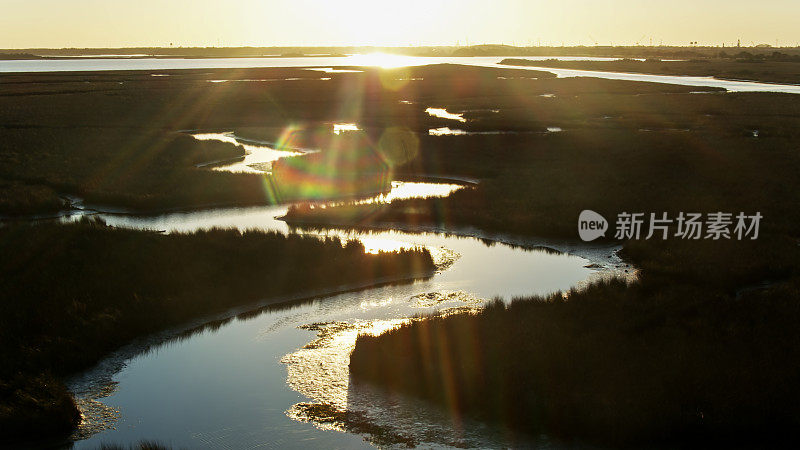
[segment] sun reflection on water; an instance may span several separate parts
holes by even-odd
[[[306,70],[328,73],[363,73],[363,71],[361,70],[347,69],[340,69],[329,67],[325,67],[327,68],[310,68]]]
[[[281,362],[287,365],[288,375],[287,383],[295,390],[319,402],[329,404],[341,409],[348,409],[349,371],[349,358],[359,334],[377,335],[407,323],[411,319],[394,319],[355,323],[339,322],[306,325],[300,328],[317,331],[317,338],[298,351],[283,357]]]
[[[416,245],[405,242],[379,238],[362,237],[358,240],[363,244],[366,253],[376,254],[382,252],[394,252],[406,249],[410,249],[416,247]]]
[[[352,131],[360,131],[359,127],[354,123],[333,123],[333,133],[337,135],[345,132]]]
[[[230,143],[236,145],[240,145],[233,133],[229,132],[223,133],[200,133],[192,134],[194,139],[203,141],[208,140],[214,140],[222,142]]]
[[[241,147],[245,150],[245,154],[243,158],[232,163],[217,165],[225,161],[217,161],[199,165],[202,166],[213,165],[212,170],[225,172],[262,174],[270,171],[272,163],[282,158],[303,155],[303,152],[288,150],[278,150],[266,145],[255,145],[239,139],[231,132],[226,132],[222,133],[199,133],[191,135],[196,139],[202,141],[211,140],[233,144]]]
[[[448,127],[442,127],[438,128],[429,130],[429,136],[446,136],[465,135],[468,133],[464,130],[456,129],[452,129]]]
[[[348,65],[368,67],[394,68],[418,65],[424,64],[424,59],[410,56],[381,53],[373,53],[369,54],[364,54],[354,55],[347,57]]]
[[[286,411],[286,415],[295,420],[312,423],[320,429],[368,433],[379,430],[387,441],[383,444],[394,444],[414,442],[418,439],[427,442],[455,442],[449,422],[438,410],[432,411],[420,402],[400,396],[388,396],[370,386],[352,382],[349,370],[350,356],[359,335],[377,336],[420,318],[401,318],[365,321],[357,320],[350,322],[336,321],[303,325],[298,328],[317,332],[317,337],[303,348],[285,356],[280,361],[287,366],[287,384],[294,390],[311,399],[311,403],[297,403]],[[484,301],[465,292],[426,293],[422,302],[418,296],[405,299],[387,299],[379,305],[408,301],[418,308],[423,308],[442,316],[461,313],[475,313]],[[404,430],[414,429],[414,439],[408,440]],[[375,307],[361,303],[362,308]]]
[[[467,121],[463,116],[463,114],[457,114],[448,112],[445,108],[432,108],[428,107],[425,112],[429,114],[430,116],[447,119],[456,120],[463,123]]]
[[[399,200],[417,198],[430,198],[447,197],[452,193],[465,187],[464,185],[454,184],[393,181],[392,188],[388,193],[379,195],[356,203],[362,204],[381,203],[391,203],[392,201]]]

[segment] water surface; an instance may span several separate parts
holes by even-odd
[[[561,78],[568,77],[591,77],[618,80],[647,82],[726,89],[731,92],[774,92],[800,94],[800,85],[728,80],[719,79],[712,77],[686,76],[676,75],[659,75],[635,73],[597,71],[543,67],[524,66],[502,65],[508,68],[541,70],[550,72]],[[521,58],[523,59],[536,60],[529,58]]]
[[[524,249],[501,244],[487,245],[479,239],[431,232],[409,233],[397,230],[375,231],[313,231],[294,229],[276,218],[286,213],[287,206],[231,208],[147,216],[100,214],[110,225],[175,232],[221,227],[268,230],[284,233],[311,233],[361,240],[370,252],[413,246],[428,247],[442,269],[430,279],[317,298],[282,308],[271,308],[159,346],[128,359],[120,370],[101,366],[70,383],[89,418],[75,448],[94,448],[104,442],[130,444],[146,438],[182,448],[253,448],[262,446],[296,448],[360,447],[371,445],[362,435],[343,432],[336,425],[309,423],[302,413],[305,404],[322,402],[335,408],[358,411],[374,423],[401,435],[413,436],[425,446],[464,444],[490,448],[513,443],[541,444],[541,438],[510,437],[491,426],[471,421],[454,425],[446,414],[419,401],[388,395],[377,389],[350,383],[347,362],[357,333],[373,333],[390,328],[417,314],[457,308],[477,308],[485,299],[549,293],[579,285],[620,264],[609,248],[599,248],[576,255]],[[268,278],[253,283],[269,283]]]
[[[212,170],[239,173],[266,173],[271,171],[271,166],[273,162],[285,157],[303,155],[305,152],[289,149],[277,149],[264,144],[255,144],[250,141],[239,138],[233,132],[226,132],[222,133],[195,133],[191,135],[198,140],[213,140],[230,143],[240,146],[244,149],[246,155],[242,158],[236,158],[234,162],[216,161],[209,162],[199,165],[201,167],[208,166],[212,166]]]
[[[352,55],[336,57],[325,56],[285,58],[281,57],[255,58],[79,58],[36,60],[16,60],[0,61],[0,73],[139,70],[150,71],[186,69],[279,68],[299,67],[333,69],[340,67],[403,67],[447,63],[491,67],[500,67],[553,72],[560,77],[575,77],[582,76],[633,81],[641,81],[704,87],[719,87],[734,92],[776,92],[800,94],[800,85],[724,80],[708,77],[658,75],[522,66],[497,66],[506,57],[417,57],[397,55]],[[541,61],[553,59],[568,61],[612,61],[620,58],[547,56],[520,58],[535,61]]]
[[[449,113],[446,109],[442,108],[436,108],[428,107],[425,112],[429,114],[430,116],[458,121],[464,123],[467,121],[463,116],[463,114]]]

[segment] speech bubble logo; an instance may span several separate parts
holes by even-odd
[[[578,231],[581,239],[586,242],[594,241],[600,237],[604,237],[606,232],[608,229],[608,222],[603,216],[598,213],[591,210],[585,210],[580,213],[578,223]]]

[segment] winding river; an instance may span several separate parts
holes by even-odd
[[[400,443],[407,437],[426,447],[451,446],[495,447],[528,446],[560,448],[568,445],[540,436],[519,436],[489,425],[468,420],[456,423],[444,412],[422,402],[351,382],[348,371],[349,354],[358,333],[379,333],[421,314],[451,314],[482,307],[482,303],[498,296],[508,302],[516,296],[543,295],[578,287],[601,277],[628,276],[628,268],[616,255],[616,247],[527,240],[481,233],[472,229],[445,230],[434,228],[363,230],[311,230],[295,228],[280,220],[288,206],[235,207],[144,215],[82,209],[60,219],[69,221],[90,213],[117,227],[158,230],[165,233],[188,232],[215,227],[333,236],[361,241],[368,252],[387,251],[422,245],[432,252],[440,270],[428,278],[373,286],[347,287],[329,292],[308,292],[295,298],[269,299],[219,317],[211,317],[134,342],[69,381],[85,419],[70,445],[75,448],[96,448],[105,443],[128,445],[146,440],[180,448],[347,448]],[[0,72],[30,72],[268,67],[323,67],[366,66],[401,66],[449,63],[497,67],[500,57],[424,58],[399,57],[390,61],[373,61],[361,54],[348,57],[288,58],[215,58],[193,59],[143,58],[82,58],[0,62]],[[561,77],[583,76],[725,88],[731,91],[762,91],[800,93],[800,86],[718,80],[710,78],[649,75],[542,68]],[[232,162],[216,162],[213,169],[237,172],[267,172],[272,161],[298,152],[277,150],[225,133],[195,135],[199,139],[225,140],[244,146],[246,157]],[[376,203],[411,197],[446,196],[464,184],[393,182],[391,193],[365,200]],[[325,404],[334,410],[354,412],[374,429],[382,430],[383,438],[348,428],[348,424],[307,414],[312,404]],[[257,279],[253,283],[269,283],[270,279]],[[559,58],[606,60],[610,58]],[[439,116],[450,113],[434,110]]]
[[[349,354],[359,333],[379,333],[420,314],[464,312],[498,296],[509,302],[514,297],[563,291],[601,277],[624,275],[626,265],[616,256],[614,247],[513,239],[506,236],[486,236],[473,230],[401,229],[371,230],[308,230],[293,228],[278,218],[286,213],[288,206],[256,206],[177,212],[148,216],[83,210],[61,219],[69,221],[86,214],[97,215],[112,226],[158,230],[166,233],[187,232],[215,227],[333,236],[361,241],[368,252],[387,251],[421,245],[431,250],[439,269],[431,278],[325,293],[309,293],[265,306],[255,305],[217,317],[208,317],[178,330],[171,330],[133,343],[111,355],[94,368],[69,380],[85,419],[70,444],[75,448],[96,448],[104,443],[130,445],[145,439],[180,448],[309,448],[366,447],[404,442],[409,439],[426,447],[453,446],[494,447],[512,445],[561,445],[544,437],[512,436],[496,427],[472,421],[454,423],[447,414],[418,400],[388,394],[376,388],[352,383],[348,372]],[[392,192],[370,200],[385,203],[395,198],[442,196],[465,186],[456,184],[394,182]],[[352,429],[345,423],[308,414],[309,406],[318,404],[355,414],[372,429]],[[381,429],[379,437],[368,430]],[[253,283],[270,283],[267,278]]]
[[[418,246],[430,249],[439,270],[429,278],[413,280],[385,280],[373,286],[345,286],[326,292],[306,292],[293,298],[265,299],[252,305],[139,340],[115,352],[93,368],[67,381],[85,418],[68,445],[74,448],[97,448],[106,443],[127,446],[146,440],[178,448],[325,448],[381,446],[414,442],[427,447],[565,446],[544,436],[518,436],[494,426],[468,420],[454,422],[448,414],[426,403],[352,382],[348,372],[349,354],[359,333],[380,333],[422,314],[454,314],[476,310],[487,300],[554,293],[577,287],[605,276],[628,276],[629,269],[616,255],[617,247],[584,245],[483,234],[473,229],[403,228],[398,226],[372,230],[308,229],[291,227],[279,218],[285,215],[289,206],[231,207],[141,215],[83,207],[78,201],[76,209],[59,220],[70,221],[89,214],[113,226],[173,233],[218,227],[358,239],[369,253]],[[273,148],[266,142],[243,139],[231,133],[193,132],[196,138],[220,140],[242,146],[246,155],[235,161],[215,162],[210,169],[234,172],[268,172],[275,160],[311,150]],[[446,196],[459,189],[470,189],[469,182],[450,183],[394,181],[390,192],[359,201],[378,204],[404,198]],[[358,418],[360,427],[314,413],[314,404]],[[271,283],[270,279],[254,279],[252,283]]]

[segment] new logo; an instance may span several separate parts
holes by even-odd
[[[578,223],[578,230],[580,238],[584,241],[589,242],[605,236],[605,234],[608,229],[608,221],[601,215],[591,210],[585,210],[580,213]]]

